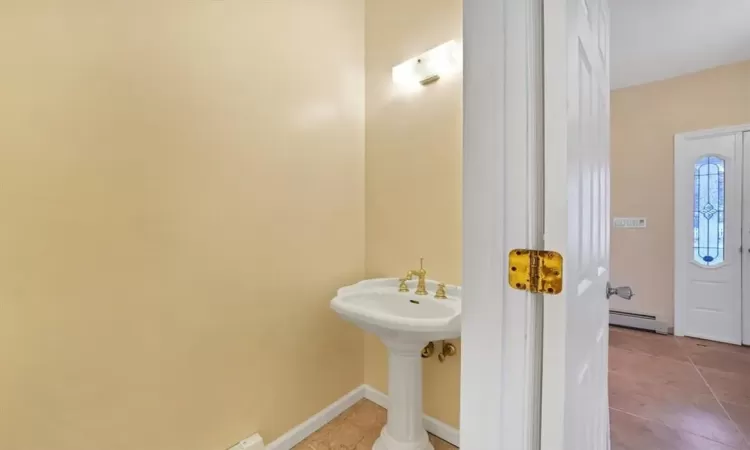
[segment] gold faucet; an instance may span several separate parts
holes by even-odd
[[[427,295],[428,293],[426,289],[426,279],[427,271],[423,267],[423,258],[420,258],[420,270],[412,270],[408,271],[405,278],[400,279],[399,292],[408,292],[408,288],[405,282],[412,280],[414,276],[418,276],[418,281],[417,288],[414,294],[421,295]]]

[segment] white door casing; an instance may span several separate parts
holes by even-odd
[[[680,134],[675,137],[675,334],[737,344],[742,344],[742,284],[742,231],[742,133],[731,129]],[[698,245],[703,246],[709,237],[704,231],[711,218],[718,222],[723,214],[723,245],[717,240],[720,236],[716,224],[711,221],[711,251],[699,247],[696,251],[694,239],[698,239]],[[714,184],[712,189],[708,185],[710,177],[717,184],[719,172],[723,172],[724,182],[724,199],[719,203],[720,193]],[[701,197],[706,197],[696,205],[694,198],[696,180],[703,180]],[[696,221],[701,227],[696,237],[694,228]]]
[[[545,249],[559,251],[564,257],[563,292],[556,296],[544,296],[544,319],[541,448],[545,450],[605,450],[609,448],[609,418],[607,378],[609,302],[606,297],[606,288],[609,277],[609,197],[609,6],[607,0],[544,0],[545,126]]]
[[[461,448],[471,450],[538,450],[541,361],[541,296],[513,289],[507,284],[508,252],[513,248],[540,248],[542,243],[541,208],[541,166],[543,137],[542,90],[541,0],[472,0],[463,2],[464,39],[463,132],[463,292],[465,299],[462,315],[461,386]]]
[[[743,265],[742,263],[743,270],[742,285],[746,287],[742,292],[742,320],[743,324],[742,339],[744,345],[750,345],[750,207],[746,208],[743,207]],[[743,177],[743,198],[750,201],[750,156],[744,159],[744,155],[750,155],[750,131],[746,131],[743,134],[743,160],[744,164]],[[745,129],[750,130],[750,126]]]

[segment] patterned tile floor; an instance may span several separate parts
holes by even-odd
[[[717,343],[688,338],[681,338],[613,327],[610,333],[609,383],[611,415],[612,450],[750,450],[750,348]],[[362,400],[343,414],[296,446],[294,450],[370,450],[386,420],[386,411],[372,402]],[[454,446],[431,435],[436,450],[454,450]]]

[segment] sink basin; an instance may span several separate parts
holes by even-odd
[[[461,326],[461,287],[446,285],[447,300],[434,298],[439,283],[426,279],[427,295],[415,295],[417,281],[406,282],[410,292],[399,292],[399,281],[396,277],[367,280],[339,289],[336,296],[331,302],[331,306],[341,317],[378,336],[389,349],[389,401],[388,420],[372,450],[434,450],[423,427],[422,398],[422,372],[421,349],[431,341],[460,338]]]
[[[459,338],[460,334],[461,296],[461,288],[456,286],[446,286],[447,299],[435,299],[434,295],[438,282],[427,280],[426,285],[429,295],[415,295],[416,281],[407,282],[411,292],[398,292],[399,280],[395,278],[380,279],[366,280],[338,290],[338,295],[331,301],[331,307],[344,318],[377,335],[385,341],[410,342],[424,346],[430,341]]]

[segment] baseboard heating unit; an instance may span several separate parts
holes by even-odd
[[[667,324],[656,320],[656,316],[614,310],[610,310],[610,324],[613,325],[646,330],[653,331],[660,334],[669,334],[669,328]]]

